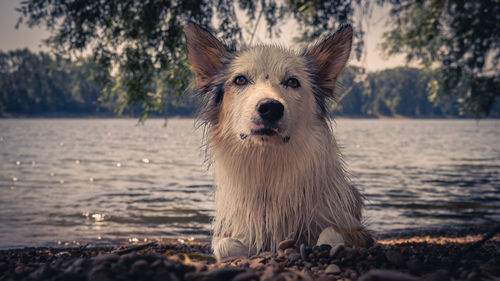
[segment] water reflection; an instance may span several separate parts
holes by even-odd
[[[205,159],[201,146],[201,131],[194,131],[193,120],[170,120],[167,128],[162,127],[164,120],[149,120],[145,126],[136,126],[135,120],[0,120],[0,170],[0,247],[23,245],[75,245],[79,243],[111,243],[115,241],[143,242],[158,238],[177,238],[186,240],[209,236],[210,222],[214,213],[212,179],[210,172],[203,164]],[[333,128],[353,175],[353,181],[367,197],[366,215],[371,228],[377,231],[479,222],[500,221],[500,128],[498,121],[488,120],[479,122],[465,120],[338,120]]]

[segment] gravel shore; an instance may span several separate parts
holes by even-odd
[[[435,232],[407,233],[379,236],[375,245],[369,248],[358,248],[339,245],[333,248],[326,245],[312,247],[298,246],[291,240],[282,241],[278,254],[266,252],[250,257],[227,258],[218,262],[210,252],[210,248],[207,243],[191,241],[184,243],[174,242],[168,243],[160,242],[138,245],[125,245],[117,248],[105,247],[27,248],[0,251],[0,280],[183,280],[232,280],[236,281],[253,280],[384,280],[400,280],[404,281],[425,280],[500,280],[500,236],[497,229],[482,227],[458,231],[442,230]]]

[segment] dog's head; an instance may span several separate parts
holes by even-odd
[[[276,46],[264,46],[246,47],[237,51],[228,47],[205,30],[195,25],[188,25],[185,30],[187,41],[188,57],[195,73],[197,86],[205,100],[204,105],[203,116],[212,127],[215,135],[221,138],[246,142],[262,145],[273,144],[285,144],[293,141],[300,131],[324,122],[328,117],[326,106],[326,99],[333,96],[336,80],[348,60],[352,39],[352,27],[344,26],[331,36],[299,53]]]

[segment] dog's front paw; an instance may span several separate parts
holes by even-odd
[[[316,245],[321,245],[326,244],[332,246],[332,247],[336,245],[344,242],[343,236],[336,231],[335,231],[333,227],[328,227],[323,230],[319,236]]]
[[[237,256],[247,256],[249,252],[249,249],[243,243],[236,239],[232,238],[223,238],[216,242],[214,246],[213,244],[214,253],[218,260],[226,257]]]

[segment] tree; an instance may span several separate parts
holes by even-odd
[[[363,81],[366,77],[364,68],[352,66],[347,66],[342,72],[340,76],[337,85],[335,102],[331,104],[330,109],[334,114],[344,115],[359,116],[363,115],[362,107],[363,105]]]
[[[162,94],[173,91],[179,95],[187,88],[191,75],[186,59],[183,28],[190,20],[214,32],[227,41],[244,41],[241,23],[246,21],[253,30],[263,16],[270,37],[279,34],[279,23],[286,14],[291,14],[305,27],[303,39],[314,39],[336,30],[338,25],[352,21],[355,5],[361,5],[361,0],[309,1],[288,0],[279,4],[273,0],[238,0],[237,6],[244,16],[238,19],[236,6],[231,0],[183,0],[177,1],[155,0],[114,0],[96,1],[74,0],[34,0],[23,1],[18,11],[22,14],[19,23],[25,21],[30,27],[43,25],[54,32],[47,41],[58,53],[75,54],[91,52],[95,61],[102,65],[101,81],[114,84],[108,96],[123,97],[123,105],[120,110],[140,105],[143,118],[150,111],[159,109],[166,100]],[[358,51],[362,44],[362,31],[359,27],[356,32]],[[166,85],[157,85],[157,79],[164,79]],[[116,72],[115,78],[110,76],[112,71]],[[172,91],[164,91],[165,87],[169,87]],[[211,27],[217,25],[217,30]]]
[[[469,89],[462,101],[463,109],[470,112],[487,115],[500,94],[499,61],[500,5],[498,0],[453,0],[449,1],[433,0],[379,0],[375,1],[357,0],[313,0],[288,0],[281,2],[270,0],[253,1],[249,0],[230,1],[186,0],[175,1],[157,0],[111,0],[95,1],[73,0],[33,0],[23,2],[18,10],[22,15],[19,23],[24,21],[30,26],[43,25],[54,32],[47,41],[58,53],[76,55],[87,52],[93,54],[93,58],[101,67],[96,79],[108,85],[105,99],[122,100],[120,111],[138,106],[144,118],[147,112],[161,109],[173,93],[177,96],[186,89],[192,77],[186,59],[183,28],[190,20],[210,30],[227,41],[250,42],[256,27],[263,19],[270,37],[279,35],[279,23],[291,16],[298,22],[301,32],[296,40],[308,42],[332,32],[339,24],[350,23],[355,25],[354,51],[359,56],[363,47],[363,31],[360,23],[363,18],[370,15],[373,4],[392,4],[391,19],[395,27],[385,35],[384,50],[389,54],[406,53],[408,60],[419,60],[430,70],[437,64],[441,69],[434,78],[432,97],[442,93],[457,93],[457,89]],[[249,31],[243,32],[242,25],[245,21]],[[355,11],[357,23],[353,21]]]
[[[418,61],[422,63],[429,69],[436,65],[440,68],[439,75],[434,78],[436,82],[433,90],[456,95],[457,89],[464,88],[468,89],[466,94],[462,101],[462,109],[473,113],[477,116],[489,114],[500,94],[500,0],[452,0],[448,1],[434,0],[387,0],[392,4],[391,17],[394,28],[384,35],[383,49],[389,54],[405,53],[408,61]]]

